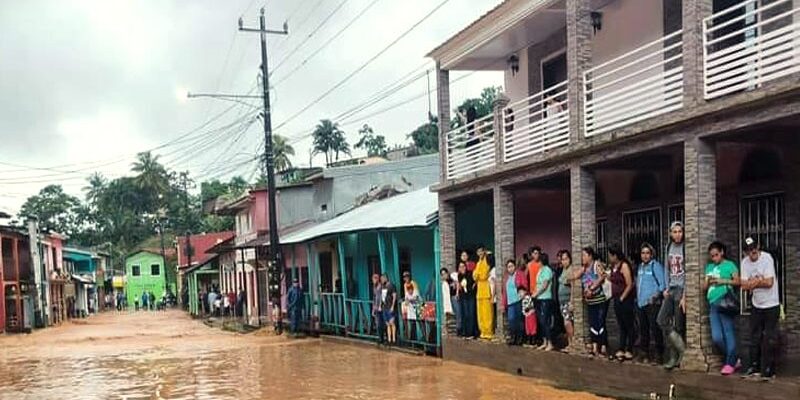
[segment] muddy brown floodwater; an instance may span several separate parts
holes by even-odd
[[[0,399],[338,399],[535,399],[558,400],[599,399],[594,395],[559,390],[534,380],[428,357],[415,356],[370,348],[324,342],[318,339],[290,340],[260,332],[248,335],[235,334],[208,327],[178,311],[155,313],[109,313],[24,335],[0,335]]]

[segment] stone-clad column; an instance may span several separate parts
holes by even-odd
[[[450,125],[450,103],[449,80],[449,71],[441,69],[440,65],[437,61],[436,67],[437,85],[437,107],[438,117],[439,139],[440,161],[440,183],[445,183],[447,179],[447,147],[446,134]],[[446,259],[446,256],[441,259]]]
[[[714,144],[690,137],[684,144],[685,206],[685,231],[686,301],[686,332],[687,348],[682,368],[694,370],[707,371],[711,362],[709,358],[712,348],[708,321],[707,304],[701,287],[707,256],[707,247],[716,237],[717,222],[716,217],[716,152]]]
[[[456,263],[455,210],[453,204],[449,202],[440,199],[438,212],[439,216],[439,225],[440,245],[441,249],[440,254],[440,268],[446,268],[452,272],[456,267]]]
[[[504,284],[503,279],[506,259],[514,258],[514,208],[513,193],[511,190],[498,186],[493,189],[494,231],[495,242],[494,246],[495,262],[495,293],[500,294]],[[507,328],[503,312],[502,303],[498,294],[498,299],[496,311],[497,318],[496,325],[497,330],[496,337],[501,339],[503,338]]]
[[[568,89],[569,126],[571,144],[577,143],[583,136],[584,129],[583,120],[584,89],[583,84],[583,74],[591,65],[591,48],[592,30],[590,14],[591,10],[590,0],[567,0],[566,11],[567,35],[567,59]]]
[[[703,18],[711,15],[713,7],[712,0],[682,0],[683,57],[684,101],[684,108],[693,107],[704,102],[703,79]]]
[[[504,127],[504,112],[510,101],[509,97],[503,93],[500,93],[495,101],[493,105],[495,141],[495,161],[497,166],[504,164],[504,134],[505,136]]]
[[[573,265],[580,266],[581,258],[581,249],[586,246],[593,246],[596,241],[595,178],[593,172],[576,164],[570,170],[571,191],[570,195],[571,213],[571,230]],[[572,351],[582,351],[586,342],[587,326],[581,289],[579,284],[573,284],[572,289],[572,303],[574,310],[574,324],[575,336],[570,346]]]

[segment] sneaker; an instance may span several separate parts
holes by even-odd
[[[765,370],[761,377],[761,380],[767,382],[771,381],[775,379],[775,375],[773,371],[769,369],[765,369]]]
[[[722,367],[721,372],[720,370],[721,375],[726,376],[733,374],[735,371],[734,367],[726,364]]]
[[[752,366],[746,370],[746,371],[743,376],[743,378],[758,378],[762,377],[760,372],[756,367]]]
[[[547,351],[551,351],[555,348],[552,346],[553,345],[548,343],[544,349],[542,350]]]

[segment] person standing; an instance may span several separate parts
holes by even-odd
[[[458,295],[462,316],[461,330],[458,336],[475,338],[479,335],[476,320],[476,294],[477,288],[474,280],[473,273],[467,270],[467,264],[463,261],[459,263],[458,270],[459,291]]]
[[[292,278],[292,285],[287,294],[287,308],[289,313],[290,323],[290,332],[295,335],[299,333],[299,326],[302,315],[303,305],[303,296],[302,289],[297,278]]]
[[[489,253],[483,246],[479,246],[477,253],[479,258],[473,276],[477,286],[476,296],[477,302],[477,309],[478,325],[481,339],[491,340],[494,334],[491,292],[489,280],[489,276],[492,265],[490,266]]]
[[[541,261],[541,267],[538,274],[535,288],[533,291],[537,302],[536,306],[538,327],[543,344],[538,349],[546,351],[550,351],[553,349],[551,333],[553,322],[553,292],[552,288],[553,274],[552,270],[549,265],[549,260],[546,253],[541,253],[540,259]]]
[[[663,333],[667,346],[668,361],[663,365],[667,371],[680,366],[685,349],[685,344],[682,335],[684,331],[685,321],[685,264],[684,233],[682,223],[678,221],[673,221],[670,226],[670,242],[667,247],[665,253],[667,271],[665,278],[667,288],[663,293],[663,301],[657,317],[657,322]]]
[[[382,345],[386,343],[386,328],[382,310],[382,304],[383,300],[382,295],[382,291],[383,287],[381,283],[381,279],[379,274],[376,273],[372,275],[373,294],[372,311],[378,338],[378,343]]]
[[[619,328],[619,337],[620,346],[618,350],[615,354],[615,358],[621,361],[632,360],[635,337],[634,327],[635,317],[634,289],[632,268],[630,263],[619,248],[613,247],[608,250],[608,259],[611,266],[611,272],[609,279],[612,285],[612,296],[614,303],[614,308]]]
[[[572,265],[572,258],[569,250],[563,249],[556,254],[559,264],[561,270],[558,279],[558,285],[557,294],[559,305],[559,309],[561,316],[564,331],[566,336],[564,346],[568,346],[574,334],[574,321],[573,310],[571,302],[571,289],[572,283],[575,279],[579,278],[580,270],[576,270]]]
[[[142,306],[145,311],[147,311],[149,308],[149,296],[147,292],[148,291],[143,291],[142,296],[141,294]]]
[[[709,306],[709,313],[712,341],[717,348],[724,353],[723,366],[720,372],[723,375],[730,375],[735,372],[737,364],[735,329],[735,317],[739,310],[739,305],[734,293],[734,286],[740,285],[739,273],[734,263],[725,258],[726,248],[721,242],[713,242],[707,247],[710,261],[705,268],[705,279],[703,285]]]
[[[522,340],[522,316],[521,301],[517,289],[517,277],[518,273],[515,262],[512,258],[506,261],[506,273],[502,293],[503,303],[506,313],[509,333],[508,344],[513,345],[521,344]]]
[[[598,259],[596,252],[592,247],[586,247],[582,249],[581,259],[583,267],[581,278],[584,299],[587,304],[590,328],[590,338],[592,346],[591,355],[594,356],[601,355],[601,349],[607,345],[606,317],[607,311],[607,300],[603,290],[603,284],[606,278],[604,274],[605,268]]]
[[[652,360],[659,363],[664,353],[663,338],[656,322],[666,286],[664,279],[665,274],[663,265],[655,259],[655,249],[648,243],[643,243],[640,248],[640,255],[642,262],[638,269],[636,286],[637,290],[637,311],[639,319],[640,333],[640,340],[643,362],[648,363]],[[656,354],[650,354],[650,343],[651,335],[655,343]]]
[[[476,267],[476,262],[472,261],[469,253],[467,250],[463,250],[460,254],[460,262],[464,262],[466,266],[467,271],[471,273],[472,272],[474,271]]]
[[[397,291],[395,287],[388,279],[387,274],[381,275],[382,293],[381,293],[383,317],[386,323],[388,342],[390,344],[396,344],[397,340],[396,333],[396,308],[398,297]]]
[[[440,268],[440,289],[442,305],[442,310],[444,313],[445,318],[444,322],[446,327],[451,328],[454,315],[454,306],[456,294],[456,287],[453,280],[451,278],[447,268]]]
[[[151,311],[154,310],[155,306],[156,298],[153,292],[151,290],[149,293],[149,306]]]
[[[778,323],[780,315],[780,299],[774,259],[768,252],[761,250],[758,242],[752,237],[746,237],[744,243],[744,250],[746,254],[741,263],[742,277],[741,288],[752,292],[752,309],[750,319],[750,333],[749,366],[746,372],[746,376],[754,378],[762,378],[769,381],[775,377],[775,369],[774,360],[778,342]]]

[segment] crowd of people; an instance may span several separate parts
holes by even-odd
[[[492,254],[483,246],[478,246],[474,259],[469,251],[462,251],[453,271],[440,269],[444,311],[455,316],[455,335],[465,338],[491,340],[495,337],[496,310],[503,310],[507,321],[506,342],[510,345],[533,346],[544,351],[567,348],[574,334],[574,304],[585,305],[589,336],[588,353],[594,357],[606,357],[623,362],[636,360],[645,363],[657,363],[669,370],[680,366],[685,352],[686,272],[683,224],[676,220],[669,227],[669,241],[662,254],[663,264],[655,247],[649,243],[642,243],[638,249],[639,263],[633,263],[618,246],[608,248],[607,265],[592,247],[582,248],[579,264],[575,265],[570,250],[559,250],[552,264],[547,253],[535,245],[518,260],[506,259],[502,274],[496,272]],[[702,289],[709,306],[709,316],[713,343],[724,357],[723,375],[731,375],[742,367],[736,345],[735,319],[740,313],[739,288],[752,293],[749,360],[745,376],[770,380],[775,376],[774,358],[777,347],[780,306],[774,259],[751,237],[744,239],[744,255],[739,268],[727,256],[725,245],[717,241],[708,246],[708,263],[705,268]],[[611,302],[617,321],[618,347],[610,352],[606,322]],[[573,298],[573,293],[581,293],[581,302]],[[503,307],[493,307],[498,300]]]
[[[237,294],[231,291],[223,294],[215,284],[208,290],[202,290],[197,293],[198,299],[199,311],[203,316],[220,317],[240,317],[244,315],[247,298],[245,290],[239,290]]]

